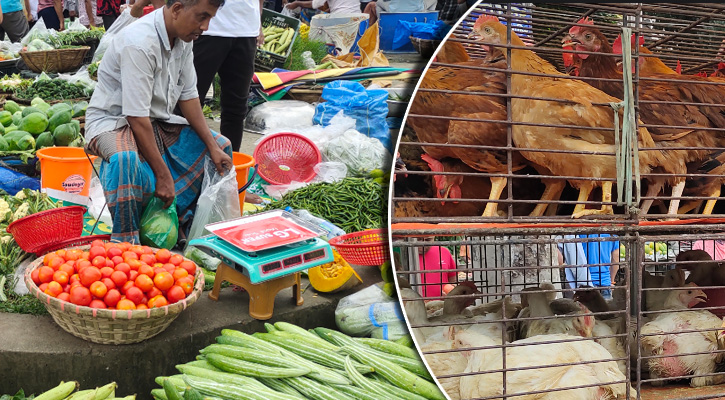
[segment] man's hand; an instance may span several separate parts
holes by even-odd
[[[220,147],[216,146],[210,150],[210,156],[216,167],[218,173],[223,176],[232,168],[233,164],[232,160],[227,153],[223,151]]]
[[[296,9],[300,7],[300,5],[297,1],[293,1],[293,2],[287,4],[286,7],[289,9]]]
[[[169,179],[165,179],[158,177],[156,181],[156,186],[154,195],[164,202],[164,208],[168,208],[172,203],[174,199],[175,195],[175,191],[173,179],[169,175]]]
[[[260,28],[259,34],[256,41],[257,47],[261,47],[264,45],[265,37],[261,25]]]

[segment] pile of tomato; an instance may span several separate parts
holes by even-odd
[[[187,297],[193,291],[196,265],[177,254],[172,254],[168,249],[155,250],[147,246],[133,245],[127,242],[114,243],[97,240],[92,243],[89,250],[73,249],[64,249],[44,255],[43,266],[32,271],[31,276],[32,280],[45,294],[74,304],[96,308],[126,310],[138,310],[164,306],[175,303]]]

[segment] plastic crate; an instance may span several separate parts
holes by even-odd
[[[265,8],[262,12],[262,27],[274,26],[286,29],[291,26],[294,30],[294,34],[291,42],[284,55],[280,55],[263,50],[258,48],[255,57],[255,66],[257,70],[266,71],[270,71],[275,68],[283,68],[290,54],[295,41],[298,35],[300,20],[286,16]]]

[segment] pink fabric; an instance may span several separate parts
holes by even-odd
[[[455,270],[456,267],[455,261],[447,248],[438,246],[433,246],[428,248],[424,255],[419,255],[419,263],[421,270],[439,270],[443,269],[448,270]],[[441,296],[443,284],[454,281],[457,273],[454,271],[448,272],[430,272],[421,274],[421,283],[426,284],[418,287],[423,297],[432,297]]]
[[[694,242],[692,249],[695,250],[703,250],[707,252],[714,260],[725,260],[725,242],[718,240],[702,240]]]
[[[53,7],[54,5],[54,1],[52,0],[38,0],[38,9],[39,11],[49,7]]]

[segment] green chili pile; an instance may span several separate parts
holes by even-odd
[[[267,205],[265,210],[276,209],[283,209],[288,206],[294,209],[304,209],[336,225],[348,233],[371,229],[381,228],[387,225],[387,219],[386,196],[381,185],[369,179],[359,178],[346,178],[334,183],[315,183],[288,193],[281,200]]]

